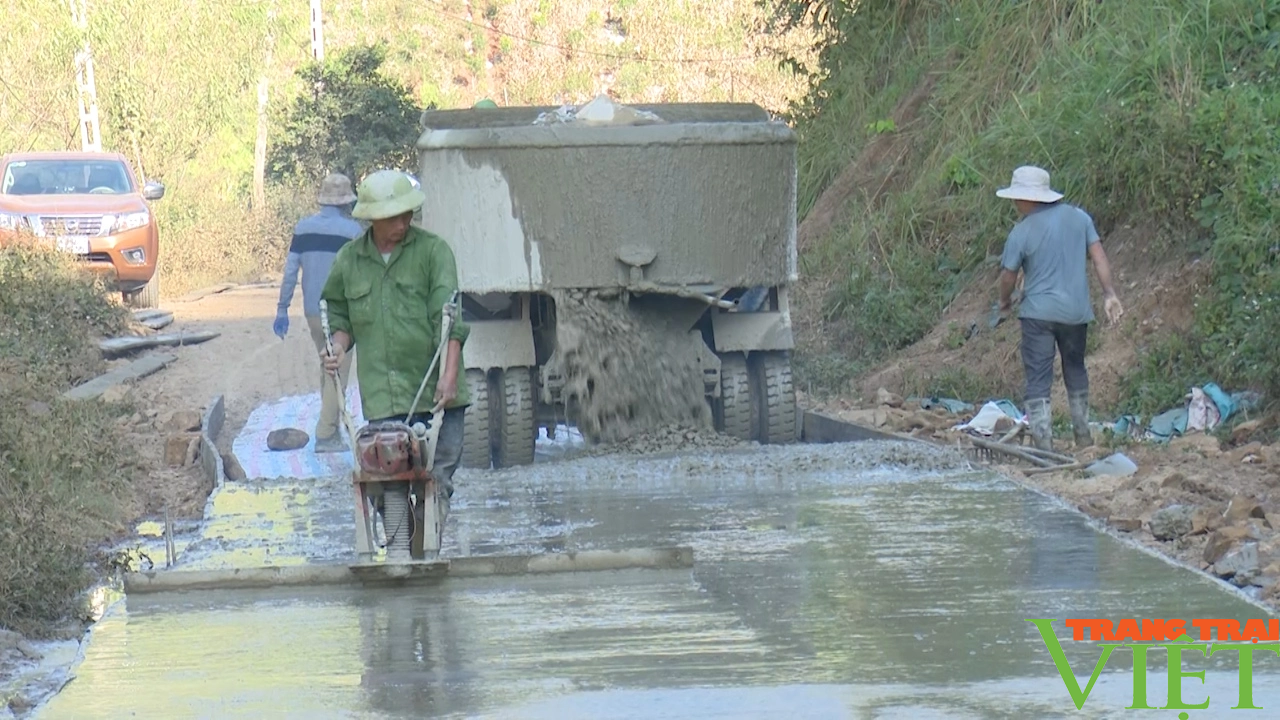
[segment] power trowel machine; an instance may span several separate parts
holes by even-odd
[[[357,431],[343,398],[342,419],[350,439],[354,458],[353,481],[355,506],[356,550],[362,564],[375,564],[378,545],[385,547],[385,562],[395,564],[434,560],[439,556],[449,501],[446,490],[432,472],[444,413],[443,402],[433,408],[428,423],[410,423],[432,374],[441,363],[458,310],[459,295],[456,291],[444,308],[441,326],[441,340],[404,421],[391,420],[367,424]],[[326,303],[321,300],[321,317],[330,355],[333,350]],[[336,373],[330,375],[341,396],[341,390]],[[376,536],[381,528],[381,542]]]

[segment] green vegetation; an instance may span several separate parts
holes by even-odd
[[[216,282],[250,280],[281,266],[291,224],[313,208],[314,182],[326,172],[343,167],[357,175],[368,165],[404,164],[396,149],[416,139],[418,115],[425,107],[468,107],[484,96],[504,105],[583,102],[607,88],[622,102],[698,100],[753,101],[779,112],[803,92],[803,81],[778,66],[773,50],[803,48],[812,34],[803,29],[776,35],[759,34],[766,13],[751,0],[692,0],[675,6],[668,0],[620,0],[604,5],[584,0],[549,2],[371,0],[325,5],[325,64],[312,66],[309,5],[271,0],[195,3],[178,0],[118,0],[109,6],[89,2],[87,32],[77,30],[66,4],[17,0],[0,43],[0,150],[80,149],[74,57],[86,38],[92,46],[104,149],[123,152],[146,178],[164,182],[168,195],[154,205],[161,232],[161,291],[168,296]],[[266,80],[269,171],[264,203],[254,206],[254,171],[259,122],[259,91]],[[315,95],[315,79],[323,79],[327,94]]]
[[[307,86],[318,88],[314,93],[299,93],[283,113],[269,162],[270,172],[277,181],[314,185],[329,172],[341,172],[355,179],[380,168],[398,168],[414,172],[414,145],[418,138],[417,126],[420,110],[414,103],[409,89],[380,72],[386,55],[383,46],[367,47],[360,46],[343,50],[324,62],[304,66],[298,74]]]
[[[831,385],[848,382],[830,368],[854,371],[911,343],[934,326],[946,305],[973,280],[995,277],[986,259],[999,252],[1014,220],[1013,208],[993,195],[1019,164],[1037,164],[1050,170],[1056,186],[1092,214],[1104,238],[1127,223],[1146,230],[1155,256],[1183,265],[1199,258],[1211,264],[1212,289],[1197,301],[1194,333],[1146,349],[1146,360],[1131,372],[1121,404],[1126,409],[1149,413],[1176,403],[1190,384],[1212,379],[1227,388],[1257,387],[1273,398],[1280,394],[1280,365],[1274,361],[1274,339],[1280,330],[1277,215],[1280,184],[1280,0],[1167,0],[1156,2],[957,0],[761,0],[774,6],[780,26],[811,23],[824,39],[808,97],[791,108],[801,134],[802,214],[871,139],[880,134],[900,135],[901,160],[891,194],[850,214],[854,219],[802,257],[802,274],[832,287],[821,306],[831,336],[841,338],[836,354],[863,358],[862,364],[812,359],[801,365],[826,369],[821,381]],[[931,95],[913,122],[884,123],[929,73],[938,73]]]
[[[110,300],[102,285],[58,252],[19,244],[0,248],[0,588],[0,626],[39,635],[75,609],[77,597],[90,580],[90,561],[99,543],[113,535],[128,511],[132,490],[125,462],[127,450],[115,421],[126,409],[109,403],[59,400],[61,391],[102,371],[103,361],[92,337],[123,330],[128,313]]]

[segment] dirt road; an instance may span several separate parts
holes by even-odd
[[[210,488],[196,468],[171,468],[164,461],[165,441],[180,429],[168,422],[174,413],[201,412],[214,397],[223,395],[227,421],[218,441],[225,452],[255,406],[280,397],[319,391],[319,364],[301,308],[301,298],[295,296],[287,335],[283,341],[271,332],[279,291],[278,286],[254,286],[236,288],[187,302],[171,301],[163,305],[174,313],[175,321],[165,332],[208,330],[220,333],[219,337],[198,345],[165,349],[175,355],[178,361],[133,385],[128,396],[139,408],[132,433],[142,461],[154,469],[152,480],[154,496],[145,511],[154,511],[166,504],[181,517],[199,517]]]

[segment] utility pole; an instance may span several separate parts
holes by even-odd
[[[257,123],[257,132],[255,146],[253,189],[253,209],[259,213],[265,206],[265,171],[268,136],[268,100],[269,78],[273,62],[273,54],[275,41],[274,28],[276,13],[275,3],[273,1],[268,8],[266,20],[265,55],[263,71],[259,79],[258,90]]]
[[[313,58],[315,61],[320,62],[324,60],[324,45],[323,22],[321,0],[310,0],[311,18],[311,43]]]
[[[102,150],[98,109],[92,57],[89,41],[87,17],[86,0],[68,0],[73,22],[82,35],[84,46],[75,56],[75,63],[82,149],[87,152],[98,152]]]

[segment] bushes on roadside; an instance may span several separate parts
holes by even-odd
[[[99,402],[63,401],[59,393],[103,369],[94,336],[122,330],[128,313],[112,301],[102,284],[76,267],[69,257],[31,243],[19,242],[0,247],[0,590],[0,625],[37,636],[75,610],[77,598],[91,579],[89,563],[96,546],[116,531],[132,490],[122,470],[126,449],[115,422],[124,409]]]

